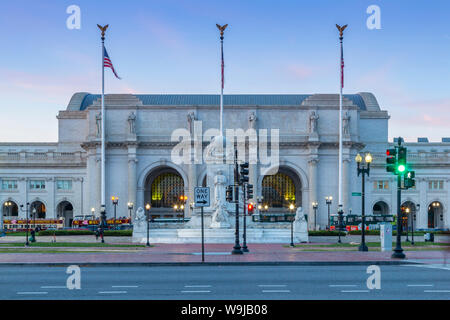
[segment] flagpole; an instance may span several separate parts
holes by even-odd
[[[101,106],[101,206],[100,211],[105,218],[106,212],[105,189],[105,117],[104,90],[104,68],[105,48],[104,44],[105,36],[105,32],[109,25],[103,26],[105,27],[98,26],[102,32],[102,38],[101,36],[102,44],[102,83]]]
[[[342,131],[342,116],[343,94],[344,80],[343,45],[343,32],[348,25],[341,27],[336,25],[340,33],[340,38],[339,36],[340,44],[340,48],[341,54],[340,58],[341,80],[340,90],[339,105],[339,139],[338,172],[338,212],[341,216],[343,213],[343,206],[342,183],[342,154],[343,150]]]
[[[221,26],[217,24],[216,25],[220,31],[221,51],[221,84],[220,105],[220,136],[223,136],[223,101],[224,81],[224,61],[223,50],[224,30],[226,29],[227,25]]]

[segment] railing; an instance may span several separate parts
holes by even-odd
[[[67,162],[76,163],[86,163],[86,153],[82,152],[54,152],[50,151],[48,152],[0,152],[0,162],[7,163],[25,163],[30,162],[34,163],[38,162],[55,163]]]
[[[292,222],[295,218],[295,214],[289,213],[259,213],[261,214],[256,214],[252,215],[252,221],[255,222]]]

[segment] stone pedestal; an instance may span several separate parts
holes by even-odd
[[[308,225],[306,217],[303,211],[302,207],[299,207],[296,212],[296,214],[293,227],[293,231],[294,241],[297,242],[309,242],[308,231]]]

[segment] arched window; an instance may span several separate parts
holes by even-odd
[[[182,178],[178,173],[167,172],[159,175],[154,179],[151,185],[151,206],[154,208],[173,208],[174,205],[179,203],[180,196],[184,196],[184,183]]]
[[[44,204],[40,201],[36,201],[30,204],[30,217],[34,218],[35,219],[45,219],[46,217],[46,208]]]
[[[290,204],[296,204],[297,200],[296,187],[294,182],[291,177],[284,173],[278,173],[274,175],[264,176],[262,183],[262,190],[263,202],[266,207],[266,205],[270,208],[288,208]]]
[[[12,201],[8,200],[3,203],[3,207],[2,210],[3,216],[13,217],[17,217],[18,215],[18,207],[16,203]]]
[[[374,204],[373,209],[373,214],[376,215],[388,215],[389,213],[389,207],[386,202],[382,201],[378,201],[378,202]]]

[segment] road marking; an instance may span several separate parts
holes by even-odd
[[[25,295],[40,294],[48,294],[48,292],[17,292],[17,294],[21,295]]]
[[[357,285],[329,285],[329,287],[357,287]]]
[[[290,293],[290,290],[262,290],[263,293]]]
[[[101,291],[97,293],[101,294],[124,294],[128,292],[126,291]]]
[[[188,290],[184,291],[180,291],[183,293],[209,293],[212,291],[206,290]]]
[[[125,285],[121,286],[112,286],[112,288],[137,288],[140,286],[134,285]]]
[[[431,293],[450,293],[450,290],[424,290],[424,292]]]
[[[285,287],[288,285],[257,285],[260,287]]]
[[[369,290],[341,290],[342,293],[360,293],[369,292]]]
[[[188,288],[207,288],[212,286],[210,285],[186,285],[183,287]]]
[[[410,287],[431,287],[435,285],[432,284],[413,284],[409,285],[406,286]]]
[[[41,286],[42,289],[67,289],[67,286]]]

